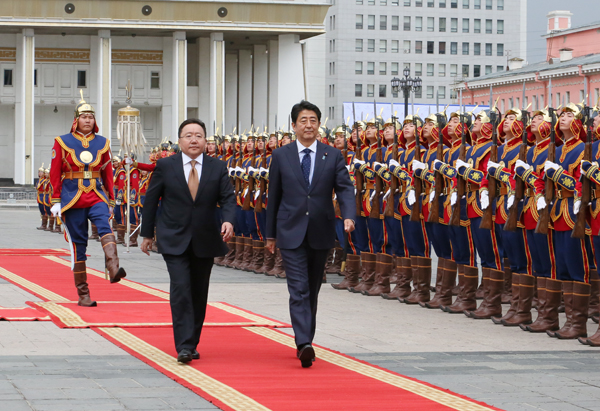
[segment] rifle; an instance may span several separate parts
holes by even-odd
[[[255,180],[253,176],[249,176],[247,190],[243,205],[242,210],[246,211],[250,210],[255,184]],[[254,168],[256,164],[256,136],[252,134],[253,132],[251,128],[251,133],[249,139],[251,136],[254,140],[254,146],[252,151],[252,155],[251,159],[250,166]]]
[[[465,195],[466,183],[465,178],[460,177],[457,172],[457,198],[456,202],[453,207],[451,216],[450,221],[450,225],[456,226],[460,226],[461,202],[462,197]],[[462,130],[461,137],[461,144],[459,150],[459,158],[462,162],[466,160],[466,135],[465,131],[466,127],[466,114],[460,113],[460,120],[462,125],[461,130]]]
[[[554,182],[549,178],[545,176],[545,195],[546,207],[539,212],[539,217],[535,232],[535,233],[547,235],[550,221],[550,208],[554,198]],[[555,132],[556,118],[555,111],[552,107],[548,107],[548,111],[551,118],[551,124],[550,141],[548,147],[548,152],[547,161],[555,162],[556,155]]]
[[[586,218],[589,204],[591,200],[591,189],[590,180],[584,176],[582,176],[582,190],[581,203],[574,228],[573,229],[571,237],[576,238],[584,238],[585,236]],[[587,125],[587,132],[583,158],[586,161],[592,161],[592,134],[593,124],[592,113],[590,107],[586,105],[584,109],[584,114]]]
[[[493,225],[493,205],[498,193],[497,190],[497,181],[494,176],[488,175],[488,188],[489,204],[482,217],[479,228],[491,230]],[[490,161],[497,162],[498,151],[497,136],[497,128],[499,117],[496,109],[497,99],[496,103],[489,113],[490,122],[492,125],[492,145],[490,151]]]
[[[255,212],[261,212],[263,209],[263,202],[262,197],[266,190],[266,180],[261,177],[260,182],[259,194],[255,204]],[[267,154],[267,142],[264,135],[260,138],[264,141],[263,150],[261,157],[261,167],[266,169],[267,164],[266,160]]]
[[[384,216],[390,217],[394,217],[395,207],[395,202],[394,198],[397,190],[398,184],[397,178],[390,172],[391,183],[390,181],[390,193],[387,200],[386,207],[384,211]],[[391,118],[393,123],[394,133],[393,143],[392,148],[392,159],[396,161],[398,160],[398,142],[396,124],[397,119],[394,112],[392,107],[392,114]],[[393,108],[393,102],[392,105]]]
[[[439,208],[440,196],[442,195],[445,183],[444,180],[444,176],[439,172],[435,172],[435,192],[433,200],[431,201],[428,222],[433,223],[439,223]],[[436,156],[436,159],[443,161],[443,156],[444,144],[442,131],[445,126],[445,112],[448,106],[443,110],[443,115],[436,114],[439,132],[438,137],[438,144]]]
[[[421,196],[423,189],[423,183],[416,175],[416,174],[413,168],[413,181],[415,196],[415,202],[413,205],[410,218],[410,221],[420,221],[421,209]],[[416,115],[413,111],[412,123],[414,127],[415,139],[415,150],[413,160],[422,161],[421,150],[421,139],[419,134],[416,119],[415,121]]]
[[[362,216],[362,202],[363,188],[364,182],[362,172],[361,174],[359,170],[356,166],[354,169],[354,174],[356,185],[356,202],[357,216]],[[353,116],[354,120],[353,129],[356,129],[357,134],[357,138],[355,152],[355,159],[362,160],[361,142],[358,124],[356,120],[355,106],[353,102]]]
[[[516,188],[514,196],[514,201],[509,211],[508,217],[503,229],[506,231],[515,231],[517,227],[518,214],[519,203],[524,199],[525,183],[522,179],[518,178],[516,179]],[[527,107],[526,109],[522,111],[522,120],[524,127],[521,145],[519,151],[519,160],[526,162],[527,160],[527,133],[525,128],[527,127],[528,117]]]
[[[383,183],[382,179],[379,174],[375,174],[375,193],[372,202],[371,207],[371,211],[369,216],[372,218],[380,218],[380,198],[381,192],[383,188]],[[375,161],[381,163],[382,161],[382,143],[381,138],[377,124],[376,106],[376,102],[374,100],[374,122],[377,129],[377,142],[376,157]]]

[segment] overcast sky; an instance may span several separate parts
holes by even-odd
[[[527,56],[528,63],[533,63],[545,60],[546,56],[546,39],[540,36],[547,33],[547,19],[546,15],[551,11],[558,10],[567,10],[573,13],[572,20],[572,27],[588,24],[592,22],[600,20],[600,15],[597,11],[600,4],[597,0],[571,0],[567,1],[561,0],[528,0],[528,6],[527,21],[528,19]]]

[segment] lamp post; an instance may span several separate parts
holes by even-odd
[[[392,91],[397,94],[400,88],[403,92],[404,98],[404,105],[405,117],[409,116],[408,115],[408,100],[411,91],[417,93],[421,88],[422,82],[420,77],[412,78],[410,76],[410,69],[406,66],[403,71],[404,78],[400,78],[394,77],[391,81]]]

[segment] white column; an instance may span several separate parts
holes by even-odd
[[[210,82],[211,84],[210,71],[211,63],[209,58],[205,56],[210,56],[211,44],[211,39],[202,37],[197,40],[199,44],[199,60],[198,64],[199,68],[199,79],[198,84],[199,88],[198,93],[198,106],[199,118],[204,121],[208,121],[210,113]]]
[[[98,30],[98,36],[92,36],[91,40],[90,61],[90,74],[92,86],[90,90],[90,101],[94,106],[96,114],[95,115],[100,134],[110,140],[112,127],[111,128],[112,86],[111,76],[112,58],[112,46],[110,30]]]
[[[303,62],[301,45],[299,41],[299,36],[292,34],[279,35],[278,60],[278,84],[277,91],[278,99],[277,103],[278,107],[277,113],[289,113],[293,105],[305,99],[304,76]]]
[[[220,129],[225,117],[225,44],[223,40],[223,33],[211,33],[210,38],[211,45],[210,54],[210,107],[209,117],[207,120],[207,130],[209,134],[214,133],[217,126]]]
[[[287,123],[288,113],[284,112],[278,112],[278,58],[279,52],[278,48],[279,46],[277,40],[269,40],[268,43],[268,97],[268,105],[269,129],[273,129],[275,127],[282,129],[287,130]],[[277,116],[277,124],[275,124],[275,116]]]
[[[264,132],[264,126],[268,126],[268,120],[267,116],[268,110],[268,62],[267,45],[254,45],[253,60],[253,114],[255,125],[261,128],[260,131]]]
[[[238,65],[238,116],[240,127],[240,133],[246,130],[249,132],[254,120],[252,116],[252,51],[243,49],[239,50]]]
[[[161,110],[162,124],[162,134],[158,140],[161,140],[169,136],[171,141],[175,141],[178,137],[176,136],[178,125],[175,125],[176,120],[172,115],[174,102],[172,101],[175,94],[173,84],[173,76],[174,64],[168,57],[173,55],[174,44],[172,37],[163,37],[163,64],[161,87],[162,87],[163,101]]]
[[[238,76],[238,58],[237,54],[229,53],[225,55],[225,129],[224,133],[231,133],[233,127],[238,127],[237,111],[238,109],[238,86],[237,82]],[[237,129],[238,135],[241,131]]]
[[[34,89],[34,79],[35,42],[33,29],[23,29],[22,33],[17,34],[16,69],[14,80],[16,89],[15,110],[15,163],[14,182],[17,184],[33,184],[34,170]]]
[[[178,138],[177,131],[179,126],[187,117],[187,46],[186,33],[182,31],[173,32],[172,61],[172,104],[171,111],[173,120],[172,125],[172,142]]]

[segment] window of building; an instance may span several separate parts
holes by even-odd
[[[565,93],[565,101],[567,105],[571,100],[570,97],[570,92],[568,91],[566,92]],[[518,104],[517,105],[518,107]]]
[[[451,50],[450,54],[453,55],[457,55],[457,42],[451,42]]]
[[[382,75],[386,75],[387,73],[387,63],[385,62],[380,62],[379,65],[379,74]]]
[[[533,95],[535,96],[532,96],[532,108],[533,110],[537,110],[538,109],[538,105],[537,100],[538,102],[537,96]]]
[[[330,52],[335,52],[335,39],[331,40],[330,41]]]
[[[474,19],[474,33],[481,33],[481,19]]]
[[[432,41],[427,41],[427,54],[434,54],[434,42]]]
[[[13,86],[13,70],[11,69],[4,69],[4,86]]]
[[[356,29],[362,29],[363,27],[363,15],[359,14],[357,14],[356,17],[356,23],[355,25]]]
[[[469,19],[467,18],[463,18],[462,23],[462,32],[465,33],[469,33]]]
[[[504,44],[500,43],[498,44],[497,45],[497,56],[503,56],[504,54]]]
[[[446,95],[446,87],[444,86],[439,86],[438,89],[438,96],[440,99],[444,99],[446,98],[445,93]]]
[[[399,65],[398,62],[392,62],[391,65],[390,71],[391,71],[390,75],[398,75],[398,69]]]
[[[446,0],[439,0],[439,8],[446,8]]]
[[[368,23],[367,21],[368,27],[366,27],[370,30],[374,30],[375,28],[375,15],[368,15]]]
[[[504,71],[504,66],[502,65],[498,65],[496,69],[498,71],[496,72],[500,72]]]
[[[87,74],[85,70],[78,70],[77,73],[77,87],[80,88],[85,88],[86,86],[86,74]]]
[[[418,7],[422,7],[422,0],[415,0],[415,6]]]
[[[451,32],[456,33],[458,30],[458,19],[456,18],[451,18]]]
[[[577,100],[582,101],[584,101],[586,97],[585,98],[584,91],[585,90],[580,90],[579,93],[579,99]],[[525,104],[524,106],[526,106]]]
[[[399,16],[392,16],[391,23],[391,29],[394,30],[399,30]]]
[[[150,83],[151,86],[149,87],[152,89],[160,89],[160,73],[158,72],[151,72]]]
[[[415,76],[422,76],[422,63],[415,63]]]
[[[422,17],[415,17],[415,31],[422,31],[422,21],[423,23]]]
[[[387,30],[387,16],[385,15],[380,15],[380,30]]]
[[[450,0],[451,8],[457,8],[458,6],[458,0]]]
[[[446,54],[446,42],[439,42],[439,54]]]
[[[330,62],[329,65],[329,75],[333,75],[335,74],[334,69],[334,64],[335,64],[334,62]]]
[[[355,84],[355,97],[362,97],[362,84]]]
[[[409,54],[411,50],[411,41],[409,40],[404,40],[403,43],[403,50],[404,54]],[[399,41],[397,40],[392,40],[392,52],[398,52],[398,47]],[[396,49],[394,50],[394,45]]]
[[[375,40],[373,39],[368,39],[368,43],[367,50],[369,52],[374,52],[375,50]]]
[[[469,9],[469,0],[463,0],[462,8],[465,9]]]
[[[426,97],[429,99],[433,99],[434,97],[434,86],[427,86],[427,93]]]
[[[411,29],[411,20],[410,16],[404,16],[404,31],[410,31]]]
[[[440,18],[439,19],[439,32],[446,32],[446,18],[444,17]]]
[[[415,41],[415,54],[422,54],[422,41]]]
[[[407,7],[411,6],[411,0],[404,0],[404,6]]]
[[[478,56],[479,55],[481,54],[481,44],[479,43],[474,43],[474,55]]]
[[[439,64],[438,67],[438,76],[441,77],[445,77],[446,73],[446,65],[444,64]]]
[[[359,5],[363,5],[363,0],[356,0],[356,4]]]
[[[433,17],[428,17],[427,20],[427,31],[429,32],[433,32],[434,30],[434,21],[435,21]]]
[[[387,51],[387,40],[380,40],[380,44],[379,51],[381,53],[386,53]]]
[[[422,87],[418,89],[417,89],[414,94],[414,97],[418,99],[422,98]]]
[[[504,32],[504,20],[497,20],[497,34],[503,34]]]
[[[485,55],[488,56],[492,56],[492,43],[486,43],[485,48],[486,46],[486,50]]]
[[[329,85],[329,97],[335,97],[335,85]]]
[[[462,45],[462,55],[469,55],[469,43],[463,42]]]
[[[375,0],[368,0],[368,5],[373,5],[374,7],[375,3]]]
[[[497,10],[504,10],[504,0],[497,0]]]
[[[355,51],[358,52],[362,52],[363,50],[363,40],[361,39],[356,39],[355,42]]]
[[[486,0],[486,10],[492,10],[492,0]]]
[[[486,75],[491,74],[492,74],[492,66],[490,65],[486,65],[485,68],[485,73]]]
[[[511,108],[515,107],[513,103],[513,99],[512,97],[508,99],[509,108]]]
[[[545,107],[544,100],[544,96],[542,93],[539,97],[538,108],[540,108]],[[597,102],[597,99],[596,100]]]
[[[363,62],[361,61],[356,61],[355,64],[355,74],[359,74],[358,75],[362,74],[363,70]]]
[[[427,76],[434,76],[434,64],[430,63],[428,63],[427,66]]]
[[[380,6],[387,6],[387,0],[380,0]]]
[[[391,5],[394,6],[398,6],[399,4],[399,0],[391,0]]]
[[[451,64],[450,67],[450,76],[452,77],[456,77],[457,75],[457,64]]]
[[[427,3],[427,7],[433,8],[434,6],[435,8],[435,1],[433,0],[428,0]]]
[[[381,98],[385,98],[386,96],[386,85],[379,85],[379,97]]]
[[[479,65],[474,65],[474,77],[478,77],[480,76],[480,72],[481,66]]]
[[[374,85],[372,84],[368,84],[367,87],[367,97],[374,97]]]
[[[486,19],[486,34],[492,34],[492,20],[490,19]]]
[[[462,76],[464,77],[468,77],[469,75],[469,65],[462,65]]]
[[[367,62],[367,74],[370,75],[374,75],[374,62]]]
[[[474,9],[481,9],[481,0],[474,0]]]

